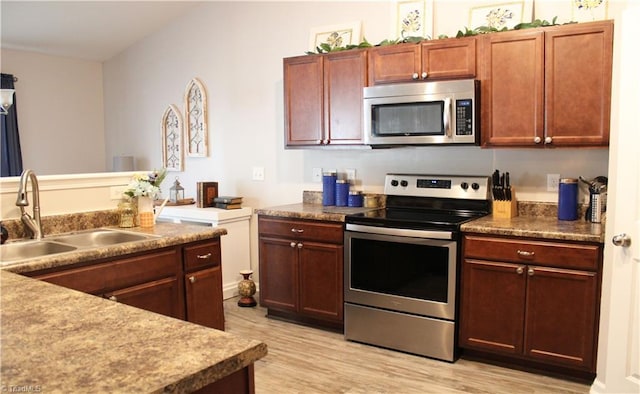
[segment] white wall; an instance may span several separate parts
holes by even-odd
[[[32,169],[39,175],[100,172],[109,169],[105,166],[103,97],[102,82],[102,63],[2,48],[2,72],[12,74],[20,79],[15,84],[18,115],[18,123],[23,159],[23,167]]]

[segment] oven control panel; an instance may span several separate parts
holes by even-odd
[[[408,174],[387,174],[385,180],[384,193],[388,195],[394,195],[424,197],[453,198],[457,198],[487,200],[490,199],[489,188],[489,176],[463,176]]]

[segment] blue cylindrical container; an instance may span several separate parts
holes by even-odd
[[[576,220],[578,216],[577,204],[578,200],[578,179],[572,178],[564,178],[560,179],[559,186],[558,213],[558,219],[569,221]]]
[[[325,172],[322,179],[323,181],[323,191],[322,200],[323,206],[335,206],[336,188],[336,184],[337,176],[336,172]]]
[[[347,206],[348,202],[349,192],[349,182],[346,180],[336,180],[336,193],[335,206]]]
[[[346,204],[350,207],[362,207],[363,205],[363,197],[362,192],[358,191],[350,191],[349,193],[348,200],[348,204]]]

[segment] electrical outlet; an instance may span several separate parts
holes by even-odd
[[[264,167],[253,167],[252,178],[253,180],[260,181],[264,181]]]
[[[118,200],[123,198],[124,193],[127,188],[127,186],[113,186],[111,187],[110,188],[110,199],[113,200]]]
[[[559,189],[559,183],[560,175],[558,174],[547,174],[547,191],[552,192],[558,191]]]
[[[317,168],[317,167],[312,169],[312,181],[315,182],[321,182],[322,180],[322,168]]]
[[[356,170],[354,169],[345,169],[346,177],[348,181],[355,181],[356,179]]]

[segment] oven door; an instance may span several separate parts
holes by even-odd
[[[394,229],[372,227],[373,231],[383,230],[384,234],[377,234],[350,230],[348,224],[345,233],[345,274],[344,279],[345,291],[344,296],[345,302],[366,306],[436,318],[451,320],[455,319],[456,290],[457,244],[446,231],[449,239],[439,239],[415,237],[405,235],[412,230],[397,229],[403,235],[393,235]],[[360,230],[368,226],[357,226]]]

